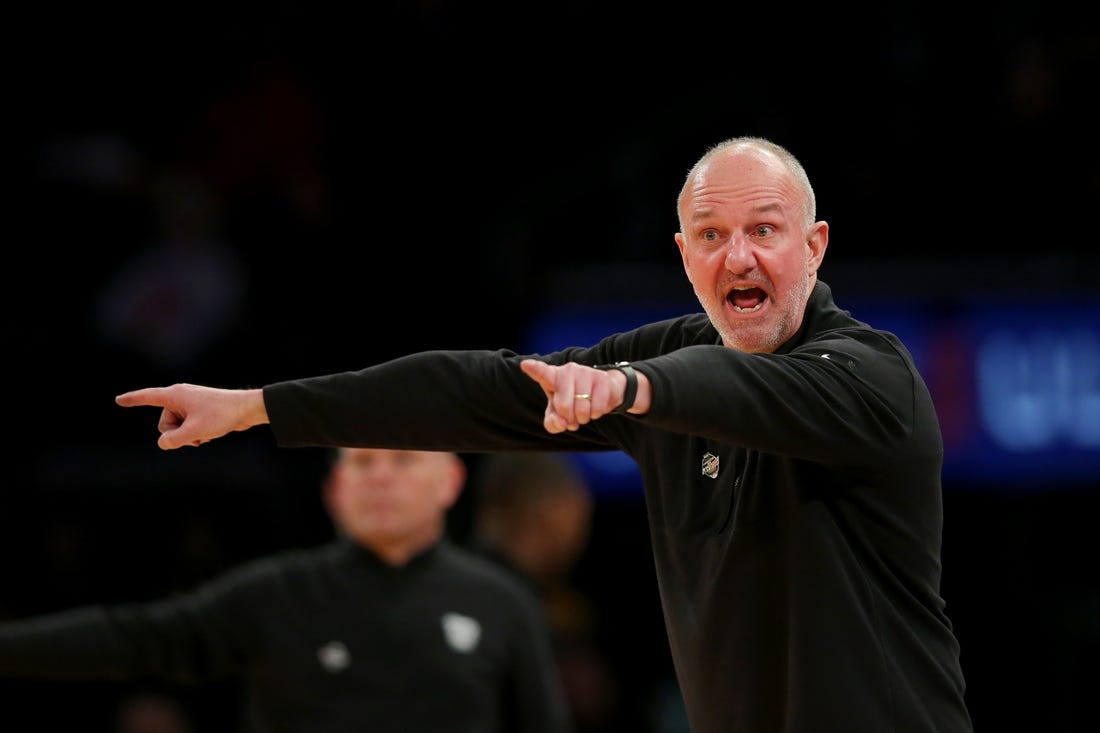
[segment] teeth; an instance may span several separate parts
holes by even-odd
[[[740,313],[751,313],[756,311],[760,309],[763,304],[762,302],[750,308],[743,308],[733,305],[734,310]]]

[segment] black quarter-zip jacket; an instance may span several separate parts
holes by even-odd
[[[688,314],[607,336],[591,347],[571,347],[541,356],[507,351],[429,351],[405,356],[367,369],[269,384],[263,393],[272,431],[281,446],[339,445],[470,451],[529,449],[575,451],[623,450],[640,466],[659,586],[673,660],[693,733],[963,733],[973,730],[965,704],[959,647],[940,595],[943,443],[932,398],[907,349],[896,336],[859,321],[836,305],[827,284],[816,283],[800,330],[774,354],[749,354],[725,347],[704,313]],[[546,397],[518,364],[527,355],[555,364],[571,361],[592,365],[629,360],[652,384],[652,403],[646,415],[608,415],[573,432],[550,434],[542,428]]]

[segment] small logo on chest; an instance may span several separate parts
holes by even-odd
[[[712,479],[716,479],[719,472],[719,457],[709,452],[702,457],[702,474]]]
[[[441,617],[441,622],[445,638],[450,647],[456,651],[463,653],[470,653],[476,649],[481,635],[481,624],[475,619],[458,613],[448,612]]]
[[[331,641],[321,647],[317,651],[317,655],[322,667],[327,671],[331,673],[338,673],[343,671],[351,664],[351,658],[350,653],[346,645],[339,641]]]

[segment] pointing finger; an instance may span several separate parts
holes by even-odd
[[[123,407],[142,406],[156,406],[163,407],[167,406],[167,392],[166,388],[156,387],[151,388],[146,388],[130,391],[116,396],[115,400],[117,404]]]
[[[525,359],[520,365],[522,370],[539,385],[548,395],[553,393],[555,384],[554,373],[554,367],[535,359]]]

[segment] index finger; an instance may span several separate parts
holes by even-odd
[[[155,387],[151,388],[145,388],[126,392],[116,396],[115,400],[117,404],[124,407],[141,406],[151,406],[164,407],[168,406],[168,392],[167,388],[161,387]]]
[[[555,384],[554,373],[554,367],[536,359],[524,359],[520,365],[522,370],[531,378],[535,381],[548,393],[553,393]]]

